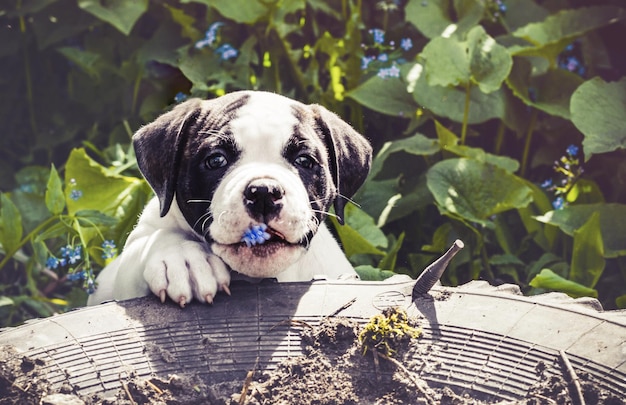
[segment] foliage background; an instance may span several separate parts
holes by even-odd
[[[415,276],[458,237],[467,244],[444,276],[444,284],[455,285],[479,278],[495,283],[514,282],[528,295],[556,289],[575,296],[597,296],[606,308],[626,307],[626,164],[624,148],[626,144],[626,58],[620,38],[626,38],[623,3],[617,0],[382,0],[151,0],[0,0],[0,191],[0,318],[5,326],[83,305],[98,270],[114,257],[151,193],[138,172],[129,139],[134,131],[176,103],[189,96],[213,97],[238,89],[270,90],[310,103],[319,103],[338,113],[371,140],[377,153],[369,180],[347,212],[347,226],[335,227],[349,257],[364,279],[380,279],[399,272]]]

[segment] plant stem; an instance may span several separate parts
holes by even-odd
[[[532,138],[533,133],[536,122],[538,111],[537,109],[533,108],[531,112],[531,115],[526,136],[525,144],[522,158],[521,171],[520,173],[522,177],[525,177],[527,170],[528,164],[528,160]]]
[[[39,233],[53,222],[60,218],[57,216],[52,216],[40,224],[32,231],[25,237],[21,240],[15,248],[10,251],[6,252],[5,256],[0,263],[0,271],[7,263],[17,252],[20,249],[30,240],[37,234]]]
[[[468,82],[465,87],[466,92],[465,94],[464,113],[462,126],[461,137],[461,145],[465,145],[467,132],[469,114],[471,90],[471,84]]]
[[[500,155],[501,150],[504,139],[504,135],[506,130],[506,127],[503,121],[500,121],[498,128],[496,137],[496,141],[494,151],[495,154]]]
[[[29,117],[31,129],[35,136],[38,132],[35,116],[35,110],[34,103],[32,77],[26,37],[26,27],[24,17],[21,15],[19,19],[23,50],[23,58],[25,77],[26,91],[29,109]]]

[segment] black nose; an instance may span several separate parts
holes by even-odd
[[[244,191],[244,203],[247,209],[253,218],[266,223],[272,218],[277,216],[282,207],[282,199],[284,195],[284,190],[281,185],[275,181],[266,179],[262,179],[251,182]]]

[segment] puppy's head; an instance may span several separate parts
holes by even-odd
[[[341,222],[347,199],[353,195],[366,179],[371,161],[371,148],[367,141],[333,113],[318,105],[305,105],[275,94],[262,92],[236,92],[213,100],[203,101],[193,99],[181,104],[138,131],[133,139],[139,167],[159,198],[162,217],[168,213],[174,198],[187,222],[196,233],[205,239],[215,253],[234,270],[253,277],[272,277],[284,270],[302,256],[332,204]],[[267,225],[267,241],[249,246],[241,240],[249,228],[261,224]]]

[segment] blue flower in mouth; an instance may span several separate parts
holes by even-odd
[[[245,231],[241,241],[245,243],[249,247],[254,246],[258,244],[263,244],[267,240],[268,240],[272,237],[267,231],[267,224],[261,224],[252,226]]]

